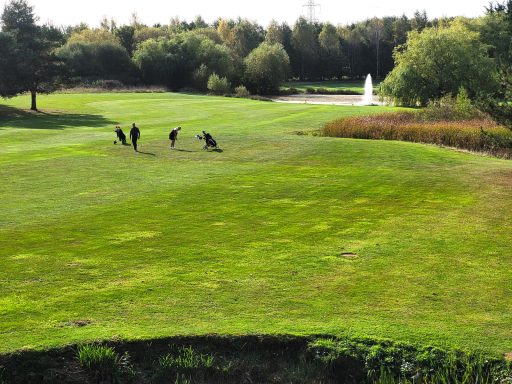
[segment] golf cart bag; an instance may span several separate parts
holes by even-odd
[[[122,130],[118,125],[115,130],[118,140],[124,145],[126,145],[126,140],[127,140],[126,136]],[[117,142],[117,141],[113,143],[116,144]]]
[[[200,140],[204,140],[205,142],[205,146],[202,148],[205,150],[209,150],[207,149],[212,148],[216,149],[217,147],[217,143],[210,134],[204,131],[202,136],[198,135],[195,136]]]

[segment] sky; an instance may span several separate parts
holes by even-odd
[[[166,24],[174,17],[190,21],[200,14],[208,23],[220,17],[227,18],[248,18],[266,26],[270,20],[285,21],[291,24],[300,16],[305,14],[304,5],[308,0],[255,0],[251,1],[209,0],[43,0],[28,0],[30,4],[35,6],[35,12],[43,23],[50,21],[56,25],[73,25],[83,21],[92,26],[98,26],[103,16],[112,17],[120,24],[129,23],[132,13],[136,12],[141,22],[150,25],[157,23]],[[322,21],[329,21],[336,25],[349,23],[374,17],[402,15],[412,16],[415,10],[426,10],[430,18],[446,16],[462,16],[473,17],[482,15],[490,0],[360,0],[356,1],[330,0],[314,0],[321,6],[317,8],[317,20]],[[9,0],[0,0],[1,10]]]

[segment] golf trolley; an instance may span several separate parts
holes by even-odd
[[[203,140],[205,141],[205,145],[203,147],[204,150],[208,150],[209,148],[216,149],[218,148],[216,140],[208,133],[204,131],[202,131],[202,135],[198,135],[194,136],[199,140],[201,141]]]

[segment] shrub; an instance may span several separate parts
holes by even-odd
[[[331,370],[337,379],[345,379],[344,372],[351,372],[350,377],[346,377],[348,382],[397,383],[405,384],[422,383],[440,384],[445,383],[477,383],[481,384],[502,383],[507,383],[511,373],[510,365],[501,359],[457,351],[446,351],[433,347],[427,347],[419,348],[409,345],[387,341],[361,340],[332,340],[320,339],[310,343],[309,348],[319,362]]]
[[[208,81],[208,85],[207,86],[208,90],[214,94],[221,95],[225,95],[230,93],[231,89],[231,85],[230,83],[226,77],[220,77],[215,73],[214,73],[209,77]]]
[[[108,380],[112,382],[119,375],[129,368],[129,358],[128,354],[121,356],[111,347],[92,344],[87,345],[83,345],[78,348],[77,357],[80,366],[99,381],[103,381]]]
[[[250,95],[250,93],[245,86],[242,85],[235,88],[235,96],[239,98],[248,98]]]
[[[91,88],[99,88],[107,90],[120,89],[124,88],[124,84],[121,81],[117,80],[97,80],[91,83]]]
[[[298,88],[293,87],[289,87],[291,88],[282,88],[279,92],[280,95],[296,95],[301,93]]]
[[[443,120],[452,121],[486,118],[485,114],[473,105],[466,90],[461,87],[457,96],[447,95],[438,100],[432,101],[428,104],[428,107],[421,111],[420,116],[427,121],[439,121]]]
[[[306,89],[306,93],[309,94],[330,95],[361,95],[361,93],[355,91],[344,89],[332,89],[322,88],[307,87]]]

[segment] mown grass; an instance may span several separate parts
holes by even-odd
[[[485,153],[506,158],[512,157],[512,131],[495,123],[489,117],[482,117],[456,121],[448,120],[441,120],[431,121],[422,119],[421,114],[408,112],[396,112],[398,113],[350,117],[338,119],[325,125],[322,130],[324,136],[363,139],[386,140],[398,140],[422,143],[427,143]]]
[[[510,324],[512,319],[511,188],[511,162],[409,143],[367,141],[293,135],[297,130],[315,130],[338,117],[393,110],[389,108],[293,105],[211,97],[171,94],[91,94],[41,96],[39,105],[51,114],[20,113],[16,108],[27,106],[27,96],[7,101],[9,113],[0,118],[0,197],[0,352],[114,338],[143,339],[175,335],[238,334],[318,334],[384,337],[400,341],[481,350],[501,354],[512,351]],[[142,130],[139,155],[129,147],[113,146],[113,126],[119,122],[125,128],[135,120]],[[193,136],[203,129],[211,132],[224,152],[204,152]],[[179,124],[184,128],[177,146],[181,151],[168,151],[167,132]]]

